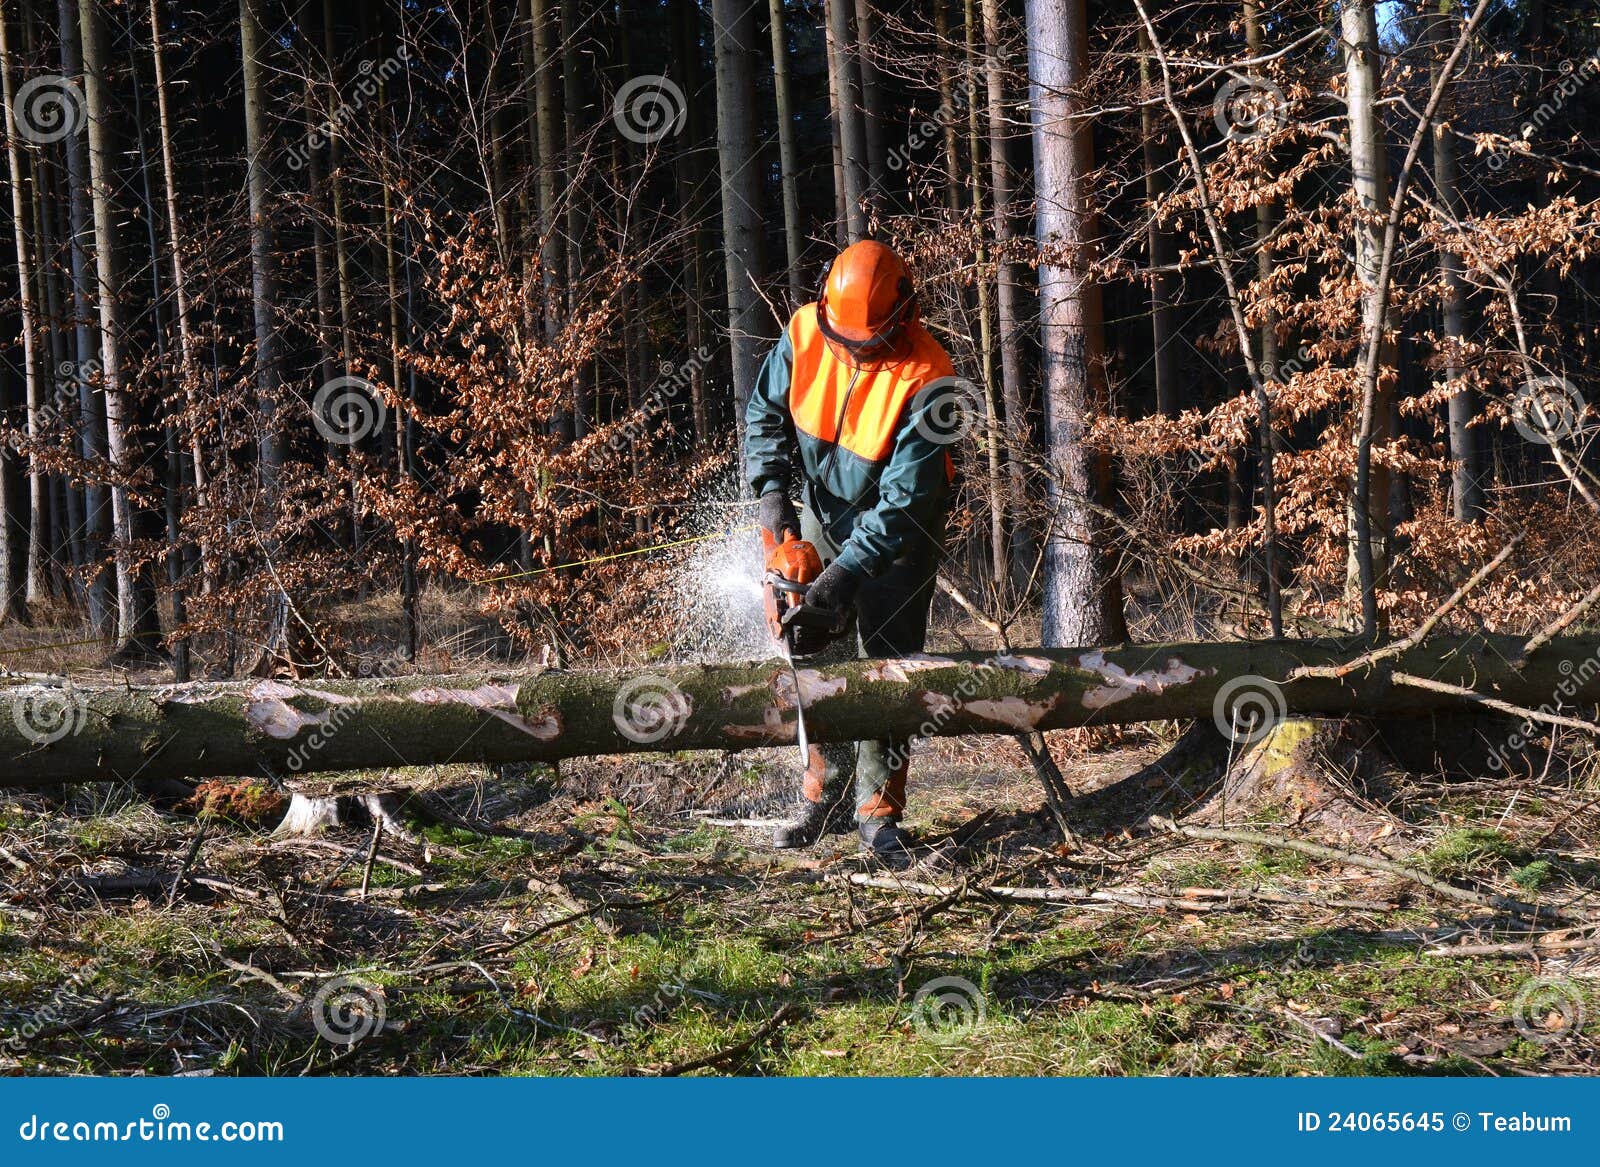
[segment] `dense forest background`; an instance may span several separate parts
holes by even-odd
[[[1097,643],[1142,636],[1386,631],[1418,624],[1465,576],[1510,545],[1507,566],[1455,609],[1450,620],[1531,633],[1592,604],[1600,560],[1596,507],[1597,154],[1590,128],[1600,104],[1600,26],[1589,4],[1543,0],[1182,3],[972,0],[911,3],[274,0],[217,3],[5,0],[3,30],[7,184],[0,395],[4,608],[9,644],[86,644],[121,663],[213,673],[350,670],[357,632],[333,616],[337,601],[398,595],[403,660],[426,653],[417,597],[449,589],[502,627],[504,651],[609,659],[663,635],[674,619],[672,554],[613,557],[748,524],[734,499],[740,408],[763,353],[842,244],[871,234],[901,248],[919,277],[921,313],[963,374],[959,495],[945,579],[1007,626],[1040,618],[1042,643]]]

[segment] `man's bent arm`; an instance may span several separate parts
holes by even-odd
[[[744,447],[746,477],[756,498],[772,490],[788,491],[792,480],[795,440],[788,408],[788,401],[792,376],[792,347],[787,328],[763,363],[746,408],[746,431]]]

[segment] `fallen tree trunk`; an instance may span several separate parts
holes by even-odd
[[[267,681],[103,688],[12,678],[0,688],[0,785],[25,786],[113,778],[275,775],[466,762],[548,761],[600,754],[698,749],[739,750],[794,742],[796,686],[786,665],[775,661],[666,668],[649,673],[547,671],[523,676],[466,675],[288,683]],[[1001,734],[1166,719],[1208,718],[1249,731],[1289,714],[1407,714],[1471,708],[1479,703],[1452,686],[1517,707],[1543,707],[1545,716],[1600,706],[1600,637],[1558,637],[1518,667],[1519,638],[1434,639],[1341,675],[1338,670],[1363,654],[1330,641],[1191,643],[865,660],[798,670],[810,738],[818,742],[890,737]],[[1429,688],[1403,682],[1406,677],[1429,678]]]

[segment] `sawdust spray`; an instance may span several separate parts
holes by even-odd
[[[694,533],[711,537],[685,548],[673,575],[683,603],[683,619],[675,631],[671,652],[675,659],[693,663],[732,662],[764,659],[776,656],[779,648],[768,633],[763,610],[761,544],[754,501],[740,500],[731,480],[697,506],[691,525]]]

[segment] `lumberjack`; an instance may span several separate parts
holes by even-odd
[[[819,573],[782,618],[788,652],[834,662],[854,655],[899,657],[922,651],[945,527],[952,469],[946,446],[958,436],[952,409],[955,380],[951,359],[921,324],[911,275],[899,257],[882,243],[863,240],[836,256],[815,302],[798,309],[766,360],[748,403],[744,454],[747,478],[756,497],[770,564],[819,554]],[[899,826],[905,803],[908,754],[906,741],[877,740],[805,746],[806,765],[797,817],[774,832],[775,847],[808,846],[826,833],[846,833],[855,825],[863,848],[893,862],[906,859],[914,840]],[[841,641],[854,617],[854,644]],[[798,511],[790,495],[799,486]]]

